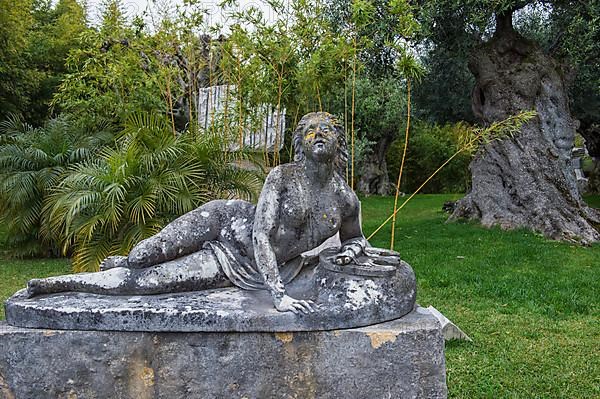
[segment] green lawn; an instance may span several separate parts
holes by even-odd
[[[396,232],[396,248],[415,270],[418,282],[418,301],[423,306],[433,305],[471,336],[473,343],[451,343],[447,345],[447,368],[450,397],[462,398],[600,398],[600,245],[584,248],[550,241],[528,231],[505,232],[498,229],[485,229],[475,225],[458,223],[445,224],[446,216],[440,209],[444,201],[459,196],[421,195],[401,211]],[[363,219],[365,234],[369,234],[390,214],[393,203],[392,198],[370,198],[363,201]],[[389,246],[389,226],[371,240],[372,244],[384,247]],[[600,207],[600,197],[588,199],[590,204]]]
[[[0,259],[0,301],[1,303],[19,289],[24,288],[29,279],[69,273],[71,271],[70,262],[66,259],[37,259],[15,260]],[[0,306],[0,320],[4,318],[4,306]]]
[[[449,391],[452,398],[600,398],[600,245],[586,248],[550,241],[528,231],[505,232],[498,229],[484,229],[474,224],[444,224],[447,216],[440,210],[444,201],[460,197],[449,195],[422,195],[417,197],[400,212],[396,234],[396,248],[415,270],[419,286],[418,301],[423,306],[433,305],[458,325],[474,339],[473,343],[457,342],[448,344],[446,353]],[[23,286],[29,278],[65,273],[70,268],[67,260],[0,260],[0,300],[4,299]],[[363,217],[365,234],[369,234],[391,213],[393,198],[373,198],[363,199]],[[375,246],[389,247],[389,225],[371,240]],[[587,199],[592,206],[600,207],[600,196]]]

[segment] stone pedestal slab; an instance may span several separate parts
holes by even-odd
[[[0,398],[79,398],[306,398],[446,398],[444,343],[439,323],[426,309],[419,308],[400,319],[361,328],[327,331],[297,332],[192,332],[187,333],[147,332],[79,331],[28,329],[0,324]]]
[[[401,317],[412,311],[415,305],[416,285],[414,272],[406,262],[400,262],[392,277],[367,277],[335,272],[319,267],[305,268],[286,288],[287,293],[295,298],[312,300],[320,306],[315,313],[295,315],[291,312],[279,312],[274,308],[272,299],[267,291],[242,290],[234,287],[199,291],[152,295],[128,296],[114,296],[77,292],[68,292],[36,296],[30,299],[25,290],[21,290],[7,300],[5,307],[7,322],[15,327],[73,330],[86,330],[168,332],[253,332],[268,331],[279,332],[344,329],[376,324]]]

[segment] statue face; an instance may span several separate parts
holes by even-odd
[[[310,121],[304,130],[302,143],[303,145],[305,155],[319,161],[326,161],[334,159],[337,151],[337,133],[335,128],[327,121],[320,119],[315,119]]]

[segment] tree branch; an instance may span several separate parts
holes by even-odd
[[[495,14],[496,21],[496,25],[495,36],[502,35],[507,33],[514,32],[514,29],[512,19],[514,11],[513,9],[509,9]]]

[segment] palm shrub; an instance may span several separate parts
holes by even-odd
[[[72,263],[75,271],[95,271],[103,259],[110,255],[126,255],[136,243],[156,233],[166,224],[176,217],[197,207],[207,201],[217,198],[243,198],[253,201],[263,183],[257,173],[237,168],[235,161],[242,155],[229,152],[227,138],[222,135],[200,132],[193,128],[180,134],[174,134],[169,121],[165,117],[152,114],[135,114],[126,121],[125,127],[114,148],[105,148],[98,159],[90,159],[72,167],[68,176],[62,181],[45,205],[44,211],[48,216],[47,234],[59,233],[62,252],[72,251]]]
[[[5,227],[7,239],[6,246],[14,256],[57,255],[56,244],[51,235],[47,235],[45,240],[40,237],[40,229],[44,222],[43,204],[54,187],[59,184],[69,166],[88,159],[101,146],[112,140],[112,135],[106,125],[99,124],[100,128],[92,133],[84,126],[73,121],[66,115],[48,121],[44,127],[35,128],[25,122],[18,116],[12,115],[0,124],[0,222]]]

